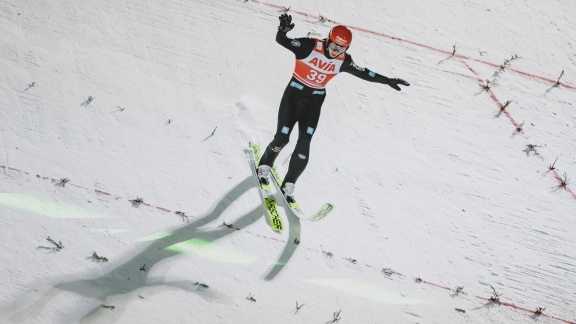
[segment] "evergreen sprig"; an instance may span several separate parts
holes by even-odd
[[[67,178],[61,178],[57,184],[55,185],[62,187],[63,187],[69,182],[71,181]]]
[[[499,297],[503,295],[502,294],[497,292],[495,288],[491,285],[490,286],[492,290],[492,295],[489,299],[490,302],[499,304],[500,302],[500,301]]]
[[[534,312],[534,314],[538,316],[543,314],[543,313],[546,308],[547,307],[538,307]]]
[[[554,162],[550,165],[549,164],[549,168],[548,166],[549,171],[557,170],[556,169],[555,165],[558,159],[558,157],[557,157]]]
[[[560,84],[560,79],[562,78],[564,74],[564,70],[563,69],[555,84],[555,86],[559,86],[561,83]]]
[[[566,189],[569,183],[569,179],[566,173],[564,173],[562,177],[557,176],[557,178],[560,182],[559,186],[557,187],[564,189]]]
[[[193,285],[200,286],[202,288],[209,288],[209,285],[204,284],[199,282],[197,282]]]
[[[333,312],[333,318],[332,323],[338,322],[341,318],[340,316],[341,312],[341,310]]]
[[[299,306],[298,301],[296,301],[296,310],[300,310],[305,304],[300,304]]]
[[[137,199],[133,199],[129,201],[131,202],[133,207],[137,207],[144,202],[144,199],[140,197],[135,198]]]
[[[49,237],[47,237],[47,241],[48,241],[53,244],[56,248],[57,250],[61,250],[64,247],[61,241],[57,242],[52,239]]]
[[[106,262],[110,261],[105,257],[103,256],[99,256],[96,251],[93,251],[93,253],[91,257],[89,258],[96,262]]]
[[[512,62],[517,60],[521,58],[517,55],[512,55],[509,59],[505,59],[503,63],[503,64],[500,65],[501,70],[502,69],[504,69],[510,66]]]

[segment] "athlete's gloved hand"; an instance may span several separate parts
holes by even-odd
[[[291,23],[292,18],[291,15],[286,14],[282,14],[279,18],[280,22],[278,29],[283,32],[286,33],[290,31],[294,28],[295,24],[293,23]]]
[[[394,89],[398,91],[401,91],[401,89],[398,85],[410,86],[410,83],[402,79],[394,78],[390,78],[392,79],[388,79],[387,84]]]

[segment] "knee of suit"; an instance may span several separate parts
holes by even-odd
[[[275,137],[271,143],[270,143],[269,147],[273,150],[277,152],[278,152],[289,143],[289,136],[275,136]]]

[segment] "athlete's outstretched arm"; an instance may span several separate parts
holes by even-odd
[[[396,78],[389,78],[385,76],[379,74],[370,70],[359,66],[355,64],[350,55],[347,55],[343,63],[340,71],[349,73],[355,76],[367,81],[380,83],[389,85],[389,86],[398,91],[402,90],[398,85],[410,86],[410,83],[402,79]]]

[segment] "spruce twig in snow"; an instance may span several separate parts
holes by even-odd
[[[504,69],[510,66],[512,62],[517,60],[521,58],[517,55],[512,55],[509,59],[505,59],[503,63],[503,64],[500,65],[501,70],[502,69]]]
[[[385,275],[390,276],[393,274],[393,270],[390,268],[383,268],[382,271]]]
[[[146,265],[145,263],[142,267],[140,267],[139,271],[146,272],[147,272]]]
[[[291,7],[292,6],[287,7],[281,6],[283,7],[279,10],[277,11],[280,12],[281,12],[285,14],[286,13],[290,11]]]
[[[523,131],[524,121],[521,123],[516,125],[516,128],[514,134],[518,134],[522,132]]]
[[[301,309],[305,304],[301,304],[300,306],[296,300],[296,309],[297,311]]]
[[[556,82],[554,86],[559,86],[560,84],[560,80],[563,76],[564,74],[564,70],[562,70],[562,71]]]
[[[491,84],[490,80],[486,79],[485,81],[486,83],[482,85],[483,90],[487,91],[491,88]]]
[[[204,284],[199,282],[195,282],[197,283],[193,284],[202,288],[209,288],[209,285]]]
[[[100,256],[96,253],[98,252],[93,251],[92,257],[88,258],[96,262],[107,262],[109,261],[106,257]]]
[[[333,318],[332,323],[338,322],[341,318],[340,316],[341,310],[334,312],[333,313]]]
[[[462,291],[464,288],[463,286],[459,286],[452,290],[453,291],[455,292],[452,294],[452,298],[453,297],[459,296],[459,295]]]
[[[109,310],[114,310],[115,308],[115,306],[102,305],[101,304],[102,308],[111,309]]]
[[[492,295],[489,299],[490,302],[498,304],[500,303],[499,297],[503,294],[497,292],[495,288],[491,285],[490,286],[492,290]]]
[[[252,302],[256,302],[256,299],[253,297],[255,296],[250,293],[248,297],[246,297],[246,299],[252,301]]]
[[[323,24],[324,23],[327,21],[327,18],[322,15],[319,15],[319,19],[318,22]]]
[[[61,178],[56,184],[57,186],[64,187],[70,180],[67,178]]]
[[[566,173],[564,173],[562,177],[557,176],[558,181],[560,181],[560,184],[558,186],[559,189],[566,189],[569,183],[569,181],[568,177]]]
[[[529,156],[530,152],[534,152],[535,154],[539,154],[538,153],[536,149],[537,148],[541,146],[534,144],[527,144],[525,149],[524,152],[526,152],[526,155]]]
[[[223,222],[223,226],[225,226],[225,227],[237,230],[239,230],[241,229],[233,226],[235,225],[231,224],[227,224],[224,220]]]
[[[125,108],[118,106],[116,107],[121,111],[119,112],[123,112]]]
[[[459,308],[455,308],[455,310],[459,312],[463,313],[467,312],[464,310]]]
[[[35,86],[35,82],[31,82],[33,83],[28,84],[28,87],[24,90],[27,91],[31,88]]]
[[[137,207],[144,202],[144,199],[139,197],[138,197],[135,199],[129,201],[131,202],[133,207]]]
[[[416,283],[421,283],[423,280],[420,278],[418,276],[415,280]]]
[[[215,133],[217,129],[217,127],[215,127],[215,128],[211,134],[203,140],[203,142],[207,140],[213,136],[214,136]]]
[[[453,44],[453,48],[451,56],[454,56],[456,52],[457,48],[457,47],[456,43],[454,46]]]
[[[556,170],[556,169],[555,165],[558,159],[558,157],[557,157],[554,162],[550,165],[549,164],[548,170],[551,171]]]
[[[355,259],[350,258],[346,258],[346,260],[350,261],[351,263],[356,264],[357,262],[357,260]]]
[[[324,247],[320,247],[322,248],[322,253],[328,258],[332,258],[333,257],[333,253],[328,251],[325,251],[323,248]]]
[[[539,307],[534,311],[534,315],[539,316],[543,314],[543,311],[547,308],[545,307]]]
[[[298,245],[302,242],[297,238],[295,238],[293,242],[294,244]]]
[[[174,213],[182,218],[182,221],[184,221],[188,222],[189,221],[188,217],[190,217],[184,214],[186,213],[179,211],[177,211]]]
[[[49,237],[47,237],[47,241],[48,241],[54,245],[55,245],[56,249],[56,250],[60,250],[64,247],[61,241],[57,242],[56,242],[52,239]]]
[[[81,105],[86,106],[87,106],[91,104],[91,103],[95,98],[92,96],[88,96],[88,97],[84,103]]]
[[[508,106],[511,102],[509,99],[507,102],[506,100],[506,103],[502,105],[501,103],[500,107],[500,111],[503,112],[505,111]]]

